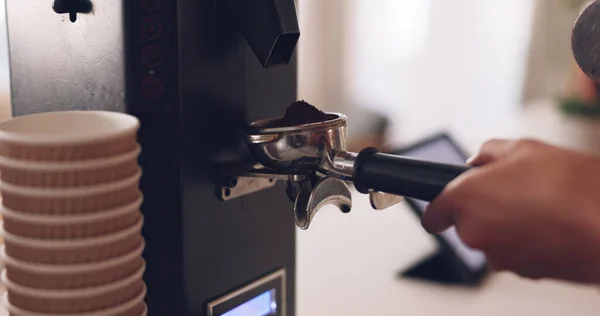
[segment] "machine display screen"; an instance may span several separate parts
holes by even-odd
[[[224,316],[269,316],[276,315],[277,313],[276,290],[274,289],[265,292],[247,301],[227,312],[221,315]]]
[[[469,157],[452,143],[447,137],[440,137],[413,147],[409,149],[402,151],[401,154],[406,156],[435,162],[453,164],[465,164],[465,160]],[[485,255],[481,252],[470,248],[463,243],[456,231],[455,227],[452,227],[440,234],[444,239],[454,250],[456,254],[470,270],[477,271],[484,267],[487,261]],[[429,203],[422,201],[412,201],[422,213],[426,208]]]
[[[286,272],[284,267],[280,269],[262,277],[228,293],[208,303],[208,312],[207,316],[286,316]]]

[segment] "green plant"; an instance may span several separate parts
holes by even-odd
[[[587,3],[591,1],[589,0],[569,0],[567,1],[564,2],[572,9],[575,10],[581,10],[581,8]]]
[[[600,108],[599,104],[593,104],[587,103],[575,98],[564,98],[560,100],[560,107],[563,112],[567,114],[572,115],[583,117],[595,118],[600,117]]]

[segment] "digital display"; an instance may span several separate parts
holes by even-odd
[[[441,138],[434,141],[430,142],[424,144],[402,152],[403,155],[410,157],[434,162],[452,164],[457,164],[464,165],[467,157],[450,141],[446,138]],[[455,227],[452,227],[440,234],[448,244],[452,247],[456,254],[470,270],[476,271],[482,268],[486,265],[486,256],[481,252],[470,248],[463,243],[456,231]],[[426,208],[429,202],[420,201],[414,201],[422,213]]]
[[[267,316],[276,315],[277,311],[276,290],[272,289],[261,294],[239,305],[226,313],[222,314],[222,316]]]

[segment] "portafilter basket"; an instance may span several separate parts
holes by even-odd
[[[375,195],[384,206],[390,205],[389,201],[399,202],[390,196],[411,198],[426,201],[431,201],[440,194],[447,184],[469,169],[468,166],[453,165],[438,163],[382,153],[373,148],[366,148],[359,153],[347,152],[346,116],[338,113],[326,113],[329,119],[321,122],[290,126],[278,126],[279,118],[273,118],[256,121],[249,125],[246,142],[254,159],[268,170],[268,174],[308,175],[301,178],[304,183],[293,187],[293,181],[288,181],[288,194],[295,199],[296,221],[299,227],[306,229],[317,210],[326,204],[334,204],[344,211],[349,211],[351,204],[350,193],[344,182],[351,182],[360,193],[371,194],[371,203],[374,208],[381,209],[374,200]]]
[[[335,152],[344,151],[346,147],[346,125],[347,117],[341,114],[329,113],[335,119],[320,122],[287,127],[275,127],[280,118],[273,118],[256,121],[249,125],[247,141],[248,147],[254,159],[266,167],[282,173],[306,173],[326,165],[325,161]]]

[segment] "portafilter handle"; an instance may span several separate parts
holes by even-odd
[[[367,148],[359,153],[354,162],[353,183],[358,191],[365,194],[374,191],[382,192],[430,202],[436,198],[450,182],[471,168],[466,166],[444,164],[426,161],[395,155],[381,153],[373,148]]]

